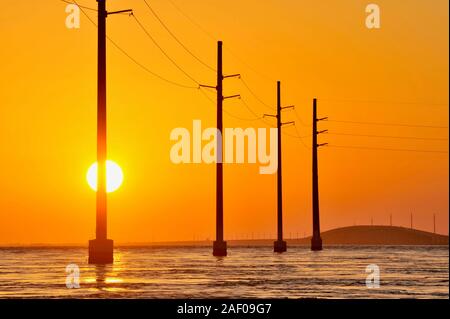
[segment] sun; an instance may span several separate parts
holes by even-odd
[[[118,164],[110,160],[106,160],[106,190],[108,193],[116,191],[121,185],[123,181],[123,174],[122,170]],[[87,181],[90,187],[95,191],[97,191],[97,175],[98,165],[95,161],[89,168],[87,174]]]

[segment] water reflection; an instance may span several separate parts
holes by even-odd
[[[86,263],[86,250],[81,248],[49,249],[33,249],[21,248],[19,254],[14,250],[0,248],[0,298],[4,297],[97,298],[243,298],[286,298],[317,297],[348,298],[448,298],[448,247],[334,247],[316,254],[303,247],[293,247],[283,255],[275,255],[270,247],[250,248],[235,247],[229,257],[213,259],[209,247],[188,248],[184,247],[158,248],[118,248],[115,252],[115,263],[108,265],[91,265]],[[365,267],[369,264],[378,264],[382,272],[380,289],[367,289],[365,282],[366,276]],[[67,289],[65,268],[69,262],[80,265],[80,289]]]
[[[87,277],[84,281],[90,288],[93,288],[99,291],[117,291],[121,289],[120,286],[124,281],[122,277],[123,267],[121,261],[121,254],[116,254],[114,263],[110,264],[102,265],[103,264],[90,265],[88,270],[91,275]]]

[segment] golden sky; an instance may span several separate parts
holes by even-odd
[[[283,121],[296,120],[300,135],[310,135],[312,97],[318,97],[319,115],[338,120],[440,126],[448,126],[448,0],[372,1],[381,7],[381,29],[368,29],[365,25],[367,1],[353,0],[300,1],[296,0],[170,0],[202,28],[194,24],[168,1],[157,0],[148,2],[178,38],[200,58],[216,67],[216,40],[224,40],[224,70],[225,74],[240,73],[261,101],[276,106],[276,80],[282,80],[282,103],[295,105],[302,124],[291,110],[283,112]],[[66,4],[59,0],[3,0],[0,15],[0,70],[0,244],[59,243],[85,243],[95,235],[95,194],[86,184],[86,170],[96,159],[96,28],[81,14],[81,29],[66,29]],[[107,64],[108,94],[108,157],[121,165],[125,178],[122,187],[108,197],[108,236],[118,242],[142,242],[154,240],[184,240],[213,238],[215,217],[215,166],[205,164],[175,165],[170,160],[170,131],[177,127],[191,128],[193,119],[201,119],[204,127],[215,126],[216,108],[196,89],[182,89],[147,74],[108,42]],[[436,213],[438,233],[448,234],[448,153],[435,153],[336,148],[331,145],[400,149],[448,151],[448,140],[418,140],[329,134],[320,136],[319,141],[331,144],[319,152],[321,228],[325,230],[355,224],[388,224],[392,213],[394,225],[409,226],[411,211],[414,215],[414,228],[433,231],[432,215]],[[224,195],[225,237],[275,234],[276,229],[276,175],[259,175],[259,164],[224,165]],[[283,137],[284,234],[311,234],[311,137],[299,141],[294,127],[286,127]],[[138,26],[133,18],[126,15],[114,15],[107,18],[107,34],[138,61],[151,70],[171,80],[188,85],[196,85],[172,65]],[[134,9],[135,15],[170,56],[201,83],[214,85],[216,74],[188,55],[157,21],[141,0],[109,1],[108,10]],[[402,136],[448,139],[448,129],[398,126],[364,125],[329,121],[320,123],[320,128],[343,134]],[[271,112],[249,92],[238,78],[224,81],[225,95],[238,94],[258,114]],[[227,100],[223,108],[242,119],[254,117],[239,100]],[[265,127],[261,121],[242,121],[224,114],[225,127]],[[96,8],[95,0],[80,0],[78,4]],[[86,10],[94,20],[97,12]]]

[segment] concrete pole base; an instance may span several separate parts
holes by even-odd
[[[217,256],[219,257],[223,256],[227,256],[227,242],[225,241],[214,241],[213,244],[213,256]]]
[[[311,242],[311,250],[314,251],[318,251],[322,250],[322,240],[320,236],[318,237],[312,237]]]
[[[95,239],[89,241],[89,258],[88,262],[91,264],[106,264],[113,263],[113,240],[107,239]]]
[[[287,250],[287,245],[286,241],[278,240],[274,242],[274,252],[280,253],[288,251]]]

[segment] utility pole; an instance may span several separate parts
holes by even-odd
[[[433,233],[436,234],[436,216],[437,215],[433,214]]]
[[[281,253],[287,251],[287,246],[286,241],[283,240],[283,224],[282,201],[282,163],[281,140],[281,128],[283,125],[294,124],[295,122],[293,121],[282,123],[281,118],[281,111],[290,108],[295,108],[291,105],[292,106],[281,107],[281,85],[280,81],[277,81],[277,115],[265,114],[264,113],[264,117],[268,116],[277,118],[277,142],[278,146],[277,181],[277,239],[274,243],[274,252]]]
[[[411,211],[410,218],[410,228],[413,229],[413,214]]]
[[[390,214],[390,226],[392,227],[393,226],[392,223],[392,214]]]
[[[216,153],[217,151],[216,176],[216,240],[213,244],[213,256],[227,256],[227,244],[224,240],[223,231],[223,158],[223,142],[222,138],[223,126],[223,116],[222,112],[223,100],[223,89],[222,58],[222,42],[219,40],[218,45],[217,80],[217,130],[218,132]]]
[[[107,139],[106,121],[107,117],[106,106],[106,19],[108,15],[117,13],[130,12],[133,10],[126,10],[111,12],[106,12],[106,0],[97,0],[98,4],[98,76],[97,83],[98,87],[97,104],[97,182],[96,205],[96,238],[89,241],[89,263],[100,264],[113,263],[113,240],[107,239],[107,205],[106,182]]]
[[[313,202],[313,233],[311,241],[311,251],[318,251],[322,250],[322,240],[320,234],[319,204],[318,176],[318,165],[317,150],[319,147],[327,145],[328,143],[317,144],[317,135],[319,134],[326,133],[328,130],[317,131],[317,122],[328,119],[327,117],[321,118],[317,118],[317,100],[315,97],[313,100],[313,106],[312,145],[312,162],[313,192],[312,196]]]
[[[236,77],[240,77],[240,74],[235,74],[224,76],[223,73],[222,48],[222,41],[218,41],[217,46],[217,85],[215,86],[204,85],[200,84],[200,87],[214,88],[217,92],[217,143],[216,182],[216,239],[213,243],[213,255],[218,257],[227,256],[227,244],[224,240],[223,219],[223,145],[223,139],[222,135],[223,129],[223,101],[226,99],[239,97],[241,95],[223,96],[223,81],[225,78]]]

